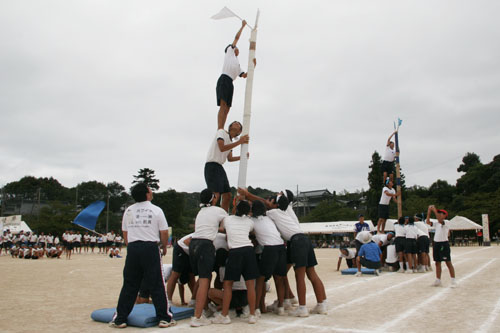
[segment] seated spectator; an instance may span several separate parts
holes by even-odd
[[[119,255],[120,251],[116,246],[113,242],[109,251],[109,257],[111,258],[115,257],[116,258],[121,258],[123,257]]]
[[[232,297],[230,305],[230,309],[236,310],[237,315],[242,314],[242,317],[248,317],[249,311],[247,296],[247,291],[245,281],[241,275],[240,281],[234,281],[232,288]],[[213,312],[222,310],[223,290],[214,288],[210,288],[208,294],[208,299],[217,305],[214,307],[209,307]],[[219,267],[219,274],[221,282],[223,282],[225,273],[225,267]]]
[[[358,255],[356,259],[358,271],[355,276],[361,276],[361,266],[368,268],[375,269],[375,274],[379,275],[378,269],[380,269],[381,265],[381,259],[382,253],[378,245],[371,241],[372,236],[369,232],[365,231],[358,234],[361,234],[360,239],[363,244],[360,249]]]

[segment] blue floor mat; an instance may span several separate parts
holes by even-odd
[[[353,275],[357,273],[357,268],[349,268],[341,271],[341,274],[344,275]],[[373,269],[365,268],[361,268],[362,275],[363,274],[375,274],[375,270]]]
[[[153,304],[136,304],[128,317],[127,322],[128,326],[145,327],[150,327],[158,325],[158,321],[156,317],[156,312]],[[91,315],[92,319],[99,322],[110,323],[114,314],[117,308],[105,308],[93,311]],[[194,308],[178,307],[171,306],[171,311],[173,314],[173,318],[177,321],[182,319],[189,318],[194,315]]]

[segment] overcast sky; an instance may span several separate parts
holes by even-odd
[[[400,131],[401,163],[408,185],[430,186],[438,178],[454,183],[460,175],[456,170],[466,152],[476,152],[485,164],[500,152],[500,1],[421,0],[409,1],[202,1],[95,0],[23,1],[0,1],[0,186],[27,175],[57,178],[64,186],[71,187],[85,181],[118,182],[128,188],[140,168],[153,168],[160,181],[160,190],[199,191],[205,187],[203,171],[207,150],[215,134],[217,110],[215,88],[222,67],[224,47],[231,43],[241,23],[236,17],[218,21],[209,19],[226,5],[253,26],[257,9],[261,10],[257,42],[257,62],[253,91],[248,185],[278,190],[284,188],[307,190],[327,188],[331,191],[366,189],[371,155],[375,150],[382,154],[397,117],[404,119]],[[242,119],[246,81],[239,77],[235,82],[235,96],[228,122]],[[239,43],[241,67],[247,69],[250,29],[245,28]],[[225,164],[231,186],[237,184],[238,162]]]

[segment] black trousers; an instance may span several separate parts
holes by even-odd
[[[127,251],[127,255],[123,272],[124,279],[117,306],[117,312],[113,318],[116,324],[126,323],[128,316],[132,310],[143,279],[149,288],[158,320],[162,320],[171,321],[172,315],[169,310],[164,280],[162,273],[162,266],[160,252],[158,246],[155,242],[145,242],[137,241],[128,244]]]

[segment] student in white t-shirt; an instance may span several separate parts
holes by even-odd
[[[386,220],[389,218],[389,205],[392,198],[395,203],[397,200],[397,195],[395,189],[393,188],[393,184],[392,180],[388,179],[386,181],[386,186],[383,188],[381,196],[378,207],[378,211],[379,219],[377,225],[377,233],[384,233]]]
[[[249,143],[249,136],[245,135],[241,136],[238,141],[232,141],[242,133],[242,126],[240,122],[236,121],[229,125],[227,132],[223,128],[219,128],[211,144],[208,152],[204,169],[204,175],[207,186],[207,188],[214,192],[216,197],[216,204],[222,195],[221,208],[228,212],[231,198],[230,187],[228,179],[225,171],[222,165],[227,161],[232,162],[241,160],[239,156],[233,156],[232,149],[239,145]]]
[[[394,162],[396,153],[394,143],[391,139],[396,133],[396,131],[391,134],[391,135],[388,139],[386,144],[386,148],[384,154],[382,158],[382,167],[383,177],[384,183],[388,176],[392,182],[394,179]]]
[[[345,258],[348,268],[352,268],[355,267],[356,251],[357,250],[353,249],[344,247],[340,248],[340,252],[338,261],[337,266],[337,271],[339,271],[341,264],[342,258]]]
[[[239,50],[236,45],[239,40],[242,31],[246,24],[244,19],[241,27],[237,33],[233,42],[225,48],[225,55],[222,73],[217,81],[216,90],[217,106],[219,106],[217,121],[218,128],[224,128],[228,113],[232,105],[233,94],[234,90],[233,81],[238,77],[246,78],[248,75],[241,70],[238,58]],[[255,64],[255,58],[254,60],[254,66]]]
[[[448,268],[451,279],[451,287],[455,288],[457,285],[455,278],[455,272],[454,267],[451,261],[451,255],[450,246],[448,241],[449,233],[449,226],[450,222],[446,220],[448,214],[446,210],[442,209],[438,209],[433,205],[429,205],[427,213],[427,218],[426,223],[435,227],[435,231],[433,249],[433,255],[436,267],[436,279],[432,286],[441,286],[441,272],[442,274],[441,262],[444,260]],[[432,212],[438,221],[433,223],[430,218]]]
[[[422,273],[427,271],[432,270],[430,263],[429,252],[430,239],[429,234],[429,229],[428,225],[422,222],[423,216],[416,215],[415,218],[416,222],[415,225],[417,226],[418,230],[417,246],[418,250],[418,258],[419,266],[418,271]]]
[[[94,249],[97,243],[97,236],[95,234],[91,234],[93,235],[90,235],[89,242],[92,253],[94,253]]]
[[[407,262],[407,268],[406,273],[417,273],[417,254],[418,250],[417,246],[418,230],[414,223],[414,219],[411,215],[408,219],[408,223],[405,226],[406,239],[405,248],[405,254]]]

